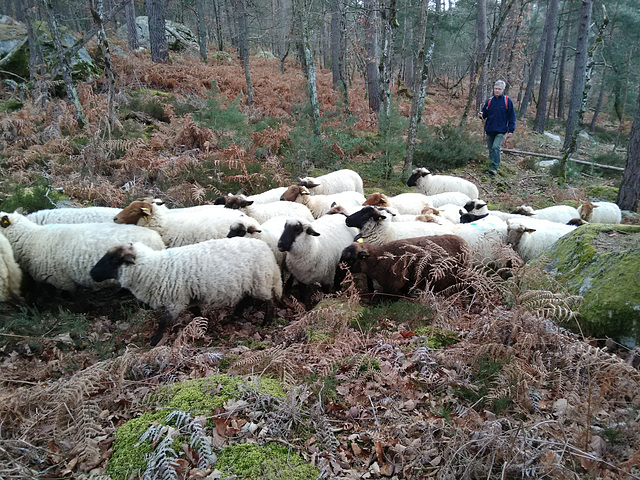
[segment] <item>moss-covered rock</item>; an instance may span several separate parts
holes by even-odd
[[[596,337],[610,337],[628,344],[640,343],[640,226],[630,225],[601,225],[591,224],[580,227],[570,234],[564,237],[544,254],[552,260],[549,268],[560,282],[567,285],[571,293],[582,295],[584,299],[580,312],[583,320],[582,327],[586,334]]]
[[[149,439],[141,443],[140,439],[151,424],[165,424],[168,414],[173,411],[187,412],[193,417],[203,415],[210,418],[215,407],[220,407],[230,400],[241,398],[244,392],[251,389],[279,397],[285,397],[285,393],[280,383],[270,378],[257,376],[248,377],[244,376],[216,375],[214,376],[181,382],[161,388],[147,399],[152,411],[146,412],[118,428],[112,454],[109,460],[107,471],[114,480],[127,480],[133,473],[145,471],[147,461],[145,455],[151,453],[153,448]],[[174,448],[175,451],[182,451],[182,448]],[[175,442],[181,443],[179,436]]]
[[[259,479],[268,480],[272,479],[293,480],[306,480],[318,478],[320,473],[317,468],[309,464],[299,455],[282,445],[270,444],[263,446],[252,444],[239,444],[227,447],[220,452],[215,468],[225,475],[233,475],[232,478],[245,479]]]

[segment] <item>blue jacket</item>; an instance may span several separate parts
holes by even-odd
[[[482,116],[486,119],[484,128],[486,133],[492,135],[499,133],[513,133],[516,126],[516,116],[512,100],[508,97],[508,107],[505,103],[504,94],[499,97],[492,96],[489,106],[489,98],[485,103],[482,109]]]

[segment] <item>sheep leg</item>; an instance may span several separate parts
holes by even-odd
[[[178,316],[179,312],[177,314],[174,310],[167,308],[162,314],[158,323],[158,327],[156,331],[152,337],[150,343],[151,346],[156,346],[164,336],[165,331],[167,327],[172,325]]]

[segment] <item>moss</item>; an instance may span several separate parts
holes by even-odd
[[[583,296],[584,300],[580,312],[583,323],[582,327],[586,334],[601,338],[606,336],[620,340],[632,338],[640,342],[640,248],[640,226],[626,225],[588,225],[578,228],[571,234],[564,237],[550,250],[544,254],[553,260],[549,267],[560,282],[566,284],[571,293]]]
[[[262,446],[251,444],[239,444],[222,449],[215,467],[225,475],[234,475],[234,478],[245,479],[255,479],[259,478],[265,480],[275,479],[288,480],[305,480],[318,478],[320,472],[317,468],[309,464],[298,454],[281,445],[273,444]]]
[[[617,198],[618,192],[618,188],[614,187],[607,186],[601,185],[592,185],[585,188],[587,196],[592,199],[600,201],[606,201],[615,202]]]

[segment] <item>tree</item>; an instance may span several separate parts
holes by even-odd
[[[343,15],[340,6],[340,0],[331,0],[331,66],[332,72],[333,88],[340,91],[342,95],[346,114],[349,115],[349,107],[347,83],[345,77],[345,69],[344,60],[345,56],[344,49],[345,44],[344,35],[344,28]]]
[[[548,91],[552,65],[554,49],[559,0],[549,0],[549,3],[545,25],[546,32],[545,49],[542,67],[537,109],[533,129],[539,133],[543,133],[545,124],[546,114],[546,107],[548,95]]]
[[[315,67],[309,39],[309,30],[308,9],[306,4],[306,0],[294,0],[297,8],[294,14],[297,18],[299,25],[301,40],[301,47],[303,52],[304,60],[303,64],[307,80],[307,87],[311,108],[311,125],[314,136],[319,137],[321,133],[320,112],[320,105],[318,97]]]
[[[195,0],[196,7],[197,23],[197,28],[199,47],[200,58],[203,63],[206,63],[208,54],[207,49],[207,34],[205,21],[203,0]]]
[[[623,177],[620,185],[616,202],[621,209],[633,211],[638,211],[638,203],[640,200],[640,84],[639,82],[635,114],[630,133],[625,169],[623,173]]]
[[[376,0],[365,0],[363,2],[366,15],[365,32],[365,48],[367,57],[366,62],[366,73],[369,108],[374,112],[379,112],[380,108],[379,76],[378,63],[378,39],[377,4]]]
[[[165,0],[146,0],[146,5],[149,28],[149,34],[151,50],[151,57],[153,62],[158,63],[166,63],[169,58],[167,39],[165,28]]]
[[[477,0],[477,7],[476,29],[475,50],[474,59],[475,65],[474,72],[478,71],[480,67],[477,62],[481,55],[485,51],[487,44],[487,19],[486,10],[487,4],[486,0]],[[485,99],[487,94],[486,87],[486,75],[485,66],[484,64],[478,81],[479,86],[477,90],[476,101],[476,110],[479,110]]]
[[[398,25],[397,16],[397,0],[385,0],[384,8],[381,9],[382,15],[382,30],[383,28],[382,43],[383,47],[379,64],[379,77],[381,85],[380,89],[382,114],[379,120],[379,129],[384,130],[388,128],[389,124],[391,100],[390,92],[391,82],[391,59],[394,45],[395,31]]]
[[[574,132],[578,127],[578,123],[583,97],[583,92],[585,85],[585,75],[587,63],[589,29],[591,22],[592,8],[593,0],[581,0],[580,20],[577,41],[571,92],[567,119],[566,124],[564,144],[563,146],[564,150],[569,150]]]
[[[136,23],[135,18],[135,5],[134,0],[127,0],[125,8],[125,16],[127,28],[127,32],[128,46],[130,51],[135,51],[140,47],[139,42]]]
[[[236,7],[236,12],[238,31],[238,46],[240,59],[242,60],[244,69],[246,82],[247,86],[248,102],[249,105],[253,105],[254,101],[253,91],[249,67],[249,51],[248,42],[247,19],[247,13],[245,0],[237,0]]]
[[[103,0],[96,0],[96,9],[92,9],[92,13],[99,28],[98,35],[98,45],[104,59],[105,70],[105,74],[107,78],[108,90],[108,124],[109,134],[113,129],[115,121],[114,101],[115,91],[115,80],[111,60],[109,43],[106,34],[104,27],[103,14]]]

